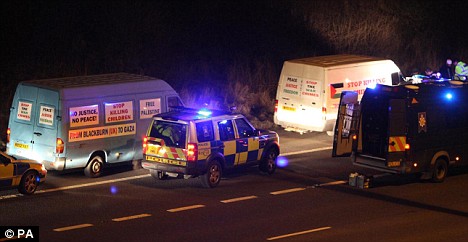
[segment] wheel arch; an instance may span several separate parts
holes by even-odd
[[[103,160],[103,164],[106,164],[107,162],[107,152],[106,152],[102,150],[97,150],[95,151],[94,151],[89,155],[88,160],[86,164],[86,166],[91,162],[92,158],[96,156],[100,156]]]
[[[266,152],[264,152],[270,149],[275,149],[279,157],[280,153],[280,148],[279,144],[275,141],[270,141],[272,142],[268,142],[265,146],[262,153],[262,159],[265,158]]]

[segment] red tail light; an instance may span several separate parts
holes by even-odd
[[[61,138],[57,138],[56,141],[56,153],[60,154],[64,152],[64,143],[62,139]]]
[[[192,162],[196,162],[198,159],[198,145],[195,143],[189,143],[187,144],[186,155],[187,161]]]
[[[10,128],[8,128],[6,134],[7,134],[6,138],[6,142],[9,143],[10,141],[10,136],[11,132]]]
[[[278,109],[278,100],[275,100],[274,112],[276,113]]]
[[[148,138],[145,136],[144,135],[142,144],[143,154],[146,154],[148,142]]]

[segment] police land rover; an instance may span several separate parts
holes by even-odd
[[[276,132],[256,129],[243,115],[223,111],[203,109],[198,110],[178,107],[168,112],[160,114],[154,116],[143,142],[143,156],[142,167],[149,170],[151,175],[157,180],[163,180],[169,177],[182,177],[187,178],[198,177],[204,187],[211,188],[215,187],[219,184],[224,170],[242,165],[259,165],[259,169],[263,172],[270,174],[275,172],[277,165],[277,158],[280,152],[279,143],[279,137]]]

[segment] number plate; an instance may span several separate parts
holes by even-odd
[[[393,162],[388,162],[387,165],[389,167],[399,167],[401,163],[400,161],[391,161]]]
[[[297,110],[293,107],[285,106],[283,106],[283,109],[289,111],[295,111]]]
[[[161,158],[150,156],[146,156],[146,160],[155,162],[167,164],[174,165],[182,166],[186,166],[186,162],[184,161],[173,160],[169,159]]]
[[[22,149],[27,149],[25,150],[29,149],[29,145],[27,144],[20,143],[16,143],[13,145],[17,148]]]

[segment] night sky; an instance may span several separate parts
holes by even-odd
[[[274,93],[283,61],[297,58],[342,53],[370,55],[393,59],[406,74],[415,68],[424,69],[427,65],[437,69],[448,57],[468,58],[468,50],[466,28],[468,21],[468,1],[410,0],[288,0],[222,1],[175,1],[123,0],[109,1],[32,1],[2,0],[0,4],[1,51],[0,78],[2,84],[2,121],[8,113],[10,100],[17,83],[23,80],[119,72],[142,74],[164,79],[178,90],[188,86],[200,88],[218,86],[225,89],[225,83],[235,82],[251,86],[253,90],[268,89],[269,93]]]

